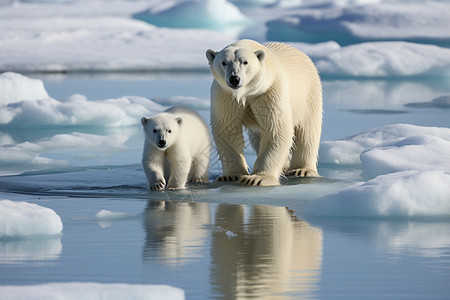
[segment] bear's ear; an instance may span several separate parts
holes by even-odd
[[[179,126],[180,125],[181,125],[183,121],[184,120],[180,117],[177,117],[176,120]]]
[[[141,118],[141,122],[143,126],[148,122],[150,118],[145,116]]]
[[[212,64],[218,52],[212,49],[208,49],[206,52],[206,56],[210,65]]]
[[[266,54],[267,53],[263,50],[257,50],[255,53],[255,54],[260,62],[263,62],[265,58]]]

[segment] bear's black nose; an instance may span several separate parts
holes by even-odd
[[[161,148],[165,146],[166,145],[166,141],[165,140],[161,140],[158,142],[158,146]]]
[[[229,79],[229,83],[231,87],[237,87],[240,83],[240,77],[238,76],[231,76]]]

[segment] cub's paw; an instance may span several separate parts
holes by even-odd
[[[159,191],[164,189],[165,187],[165,182],[163,181],[159,181],[154,184],[155,185],[150,186],[150,190],[153,191]]]
[[[239,180],[243,175],[235,174],[231,175],[227,175],[218,177],[215,181],[216,182],[234,182]]]
[[[279,183],[278,179],[272,176],[264,175],[243,175],[240,179],[238,183],[245,186],[272,186],[279,185]]]
[[[199,183],[208,183],[208,181],[202,178],[196,178],[194,179],[190,179],[189,178],[188,183],[194,184]]]
[[[319,174],[314,170],[302,168],[298,168],[298,169],[291,170],[287,172],[287,176],[290,177],[319,177]]]

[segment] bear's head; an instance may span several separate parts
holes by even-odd
[[[226,47],[222,50],[218,52],[211,49],[207,50],[206,54],[212,74],[221,87],[234,93],[242,88],[247,89],[258,84],[253,82],[256,76],[260,73],[266,54],[266,52],[262,49],[254,51],[247,47],[241,47],[237,44],[233,44]]]
[[[155,145],[160,149],[164,150],[172,146],[175,142],[177,138],[182,121],[182,117],[175,117],[170,114],[162,113],[152,117],[147,117],[145,116],[141,118],[141,122],[143,126],[147,141]]]

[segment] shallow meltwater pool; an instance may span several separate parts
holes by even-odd
[[[53,125],[24,127],[0,126],[0,144],[2,153],[21,153],[0,161],[0,200],[24,201],[53,209],[63,223],[62,235],[25,238],[0,238],[0,286],[79,282],[142,284],[163,284],[184,289],[186,299],[450,299],[450,219],[433,213],[412,216],[402,212],[418,210],[414,203],[401,203],[391,209],[392,214],[364,214],[349,216],[337,210],[336,215],[323,216],[312,212],[309,205],[348,186],[370,181],[361,164],[334,164],[330,155],[319,158],[319,172],[323,177],[315,179],[285,179],[279,187],[242,187],[232,184],[195,185],[179,192],[150,192],[146,190],[145,176],[140,164],[144,134],[138,125],[110,127],[92,125],[87,126]],[[445,82],[385,80],[324,80],[324,120],[322,141],[339,139],[385,125],[402,123],[420,126],[450,127],[449,109],[409,104],[427,102],[450,93],[450,88]],[[33,75],[42,79],[50,96],[61,101],[74,94],[84,95],[86,102],[130,95],[155,99],[160,105],[179,103],[195,108],[205,119],[209,120],[208,94],[211,77],[208,73],[189,74],[125,74],[69,75],[60,77]],[[339,200],[336,210],[356,206],[341,193],[335,198]],[[220,166],[215,155],[211,161],[210,180],[220,175]],[[256,158],[249,147],[245,152],[251,166]],[[367,206],[358,209],[363,213],[373,208]],[[358,136],[343,143],[349,143],[363,138]]]

